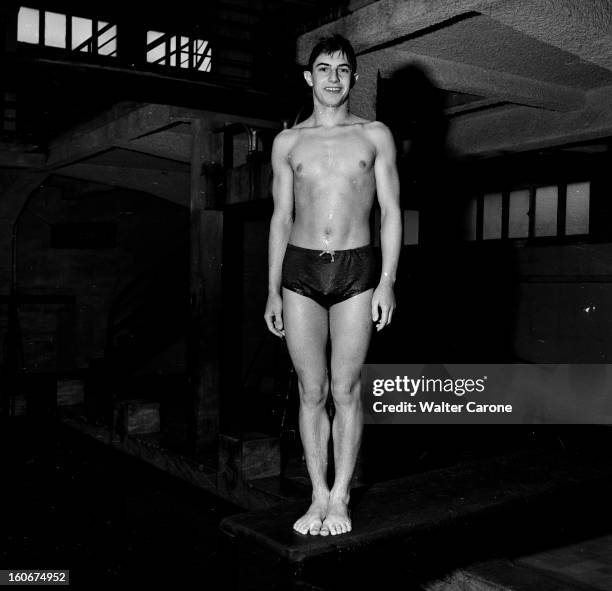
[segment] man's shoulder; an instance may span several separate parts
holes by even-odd
[[[381,136],[385,136],[390,135],[390,131],[387,125],[380,121],[372,120],[364,120],[364,129],[370,133],[376,135]]]
[[[364,126],[364,130],[370,139],[378,149],[394,144],[393,136],[387,125],[379,121],[370,121]]]
[[[294,127],[289,129],[284,129],[277,134],[274,140],[273,145],[273,150],[283,153],[288,152],[296,141],[298,132]]]

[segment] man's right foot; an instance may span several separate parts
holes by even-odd
[[[325,518],[327,509],[327,498],[324,500],[314,500],[306,513],[294,523],[293,528],[296,531],[302,534],[319,535],[321,529],[322,523]]]

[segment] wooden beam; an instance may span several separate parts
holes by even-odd
[[[207,206],[215,199],[206,192],[207,181],[202,175],[202,161],[212,156],[208,140],[212,132],[205,130],[202,119],[196,119],[191,123],[192,131],[190,185],[190,278],[191,324],[192,330],[189,341],[189,367],[193,392],[193,419],[195,453],[203,452],[217,442],[219,431],[219,420],[221,377],[220,352],[223,332],[222,315],[222,274],[223,212],[207,210]]]

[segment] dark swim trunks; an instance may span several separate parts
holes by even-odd
[[[368,245],[353,249],[326,251],[308,249],[288,244],[282,267],[282,286],[292,291],[312,299],[327,309],[336,304],[376,286],[378,282],[377,267],[372,246]]]

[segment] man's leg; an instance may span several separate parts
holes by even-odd
[[[363,416],[361,398],[360,370],[367,354],[372,329],[371,304],[373,290],[371,289],[330,307],[330,330],[332,346],[331,369],[331,386],[335,409],[332,431],[335,466],[335,481],[331,490],[327,514],[321,530],[321,535],[346,533],[351,530],[351,522],[348,512],[351,479],[354,470],[359,448],[363,426]]]
[[[326,479],[327,467],[327,452],[330,428],[329,421],[325,408],[325,403],[328,393],[328,381],[326,355],[326,350],[328,335],[328,311],[312,299],[283,288],[283,320],[289,353],[296,371],[300,398],[299,427],[308,471],[312,485],[312,503],[306,514],[295,522],[294,529],[303,534],[309,533],[315,535],[319,534],[322,522],[326,514],[329,496],[329,490]]]

